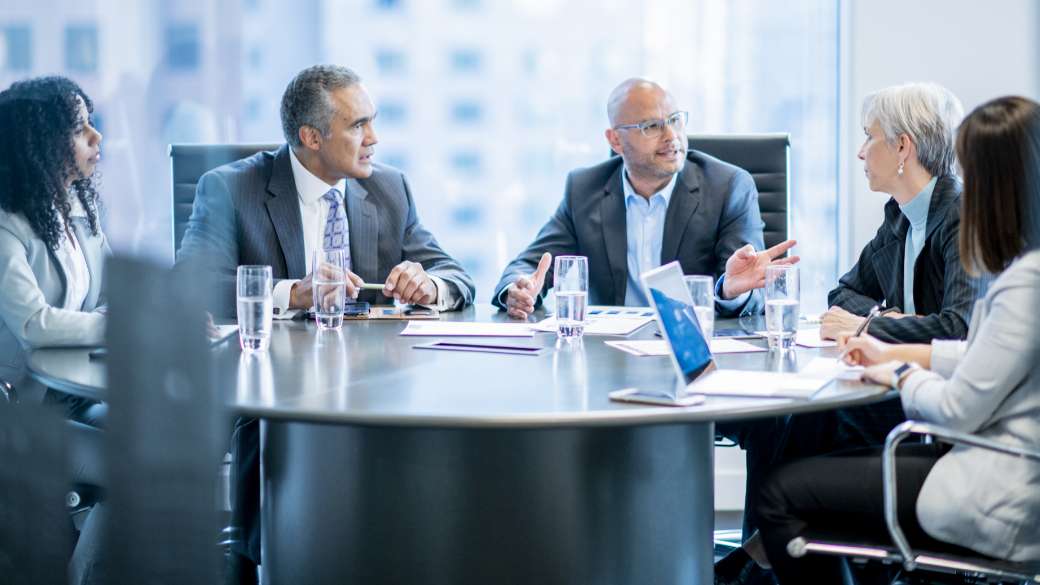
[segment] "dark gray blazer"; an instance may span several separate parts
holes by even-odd
[[[192,212],[178,257],[178,265],[202,266],[216,275],[219,295],[213,310],[224,316],[235,315],[235,276],[238,265],[271,265],[275,280],[300,279],[306,276],[301,213],[287,144],[275,151],[263,152],[210,171],[199,180]],[[429,273],[443,279],[457,294],[456,309],[472,303],[476,289],[471,278],[458,263],[442,250],[432,235],[419,221],[410,189],[402,173],[390,167],[375,163],[373,173],[368,179],[347,179],[345,199],[349,229],[352,270],[368,283],[384,282],[393,267],[405,260],[417,262]],[[358,299],[376,303],[392,302],[379,292],[363,291]]]
[[[928,343],[933,339],[962,339],[966,337],[974,304],[984,291],[986,279],[969,278],[961,265],[958,246],[961,185],[956,177],[944,176],[937,179],[928,213],[925,244],[915,263],[913,295],[917,313],[923,316],[898,319],[874,319],[868,332],[883,341],[909,343]],[[838,286],[828,294],[829,305],[842,307],[852,313],[863,316],[875,305],[902,307],[904,296],[903,265],[906,237],[910,224],[893,198],[885,204],[885,219],[873,240],[864,248],[858,261],[839,281]]]
[[[549,252],[554,256],[572,254],[588,256],[590,304],[624,305],[628,278],[626,214],[622,177],[622,157],[614,157],[595,166],[573,171],[568,175],[563,199],[555,213],[525,250],[505,268],[491,302],[503,308],[503,292],[516,278],[533,272],[542,253]],[[758,204],[758,194],[751,175],[747,171],[691,149],[676,182],[666,214],[661,253],[661,264],[678,260],[685,274],[713,274],[717,278],[725,273],[725,263],[735,250],[749,243],[763,250],[763,224]],[[763,305],[760,292],[755,291],[737,313],[759,312]],[[538,303],[552,286],[552,273],[550,269]]]

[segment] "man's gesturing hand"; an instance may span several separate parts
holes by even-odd
[[[529,276],[519,277],[507,289],[506,307],[508,315],[512,318],[525,319],[535,310],[535,302],[544,285],[545,277],[552,260],[552,255],[546,251],[542,256],[534,273]]]

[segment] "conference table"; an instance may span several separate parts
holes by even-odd
[[[346,321],[340,331],[319,331],[312,321],[276,321],[267,354],[243,354],[234,338],[214,348],[215,379],[233,413],[261,419],[263,583],[302,583],[706,583],[712,583],[714,500],[713,477],[714,423],[864,405],[886,398],[886,388],[845,379],[834,380],[809,399],[710,397],[700,405],[678,408],[610,402],[608,392],[627,387],[662,389],[675,385],[675,373],[666,357],[637,357],[604,344],[615,337],[586,336],[580,343],[558,342],[554,333],[487,341],[547,348],[536,356],[415,349],[432,338],[400,336],[405,321]],[[106,391],[105,361],[90,361],[84,348],[35,350],[29,357],[29,370],[38,381],[64,392],[103,399]],[[814,357],[834,357],[835,348],[717,355],[718,367],[754,371],[796,371]],[[442,314],[442,320],[503,321],[508,319],[488,305]],[[716,327],[762,328],[762,318],[717,321]],[[650,323],[627,339],[653,339],[656,326]]]

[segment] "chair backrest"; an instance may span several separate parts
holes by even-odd
[[[173,242],[174,255],[179,250],[193,206],[197,184],[202,175],[215,168],[250,156],[258,152],[277,149],[280,144],[173,144],[168,148],[171,159],[172,193]]]
[[[764,233],[765,246],[770,247],[787,239],[789,230],[790,165],[790,139],[787,133],[764,134],[689,135],[689,147],[744,169],[751,174],[759,194],[760,213],[765,224]]]
[[[140,260],[113,258],[107,269],[109,304],[107,377],[109,412],[106,431],[105,468],[107,472],[105,546],[113,558],[106,566],[108,583],[216,583],[219,572],[220,551],[215,543],[219,532],[218,477],[226,440],[224,398],[213,386],[202,299],[205,274],[186,276]]]
[[[19,585],[68,582],[66,568],[72,549],[72,531],[64,496],[70,487],[68,472],[67,434],[64,422],[58,413],[38,404],[13,405],[0,401],[0,582]]]

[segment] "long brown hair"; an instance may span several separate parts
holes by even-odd
[[[969,273],[978,274],[980,269],[995,274],[1002,271],[1023,252],[1038,246],[1040,193],[1040,105],[1025,97],[1010,96],[994,99],[975,108],[961,124],[956,141],[956,151],[963,171],[964,191],[961,200],[961,220],[959,247],[962,264]]]

